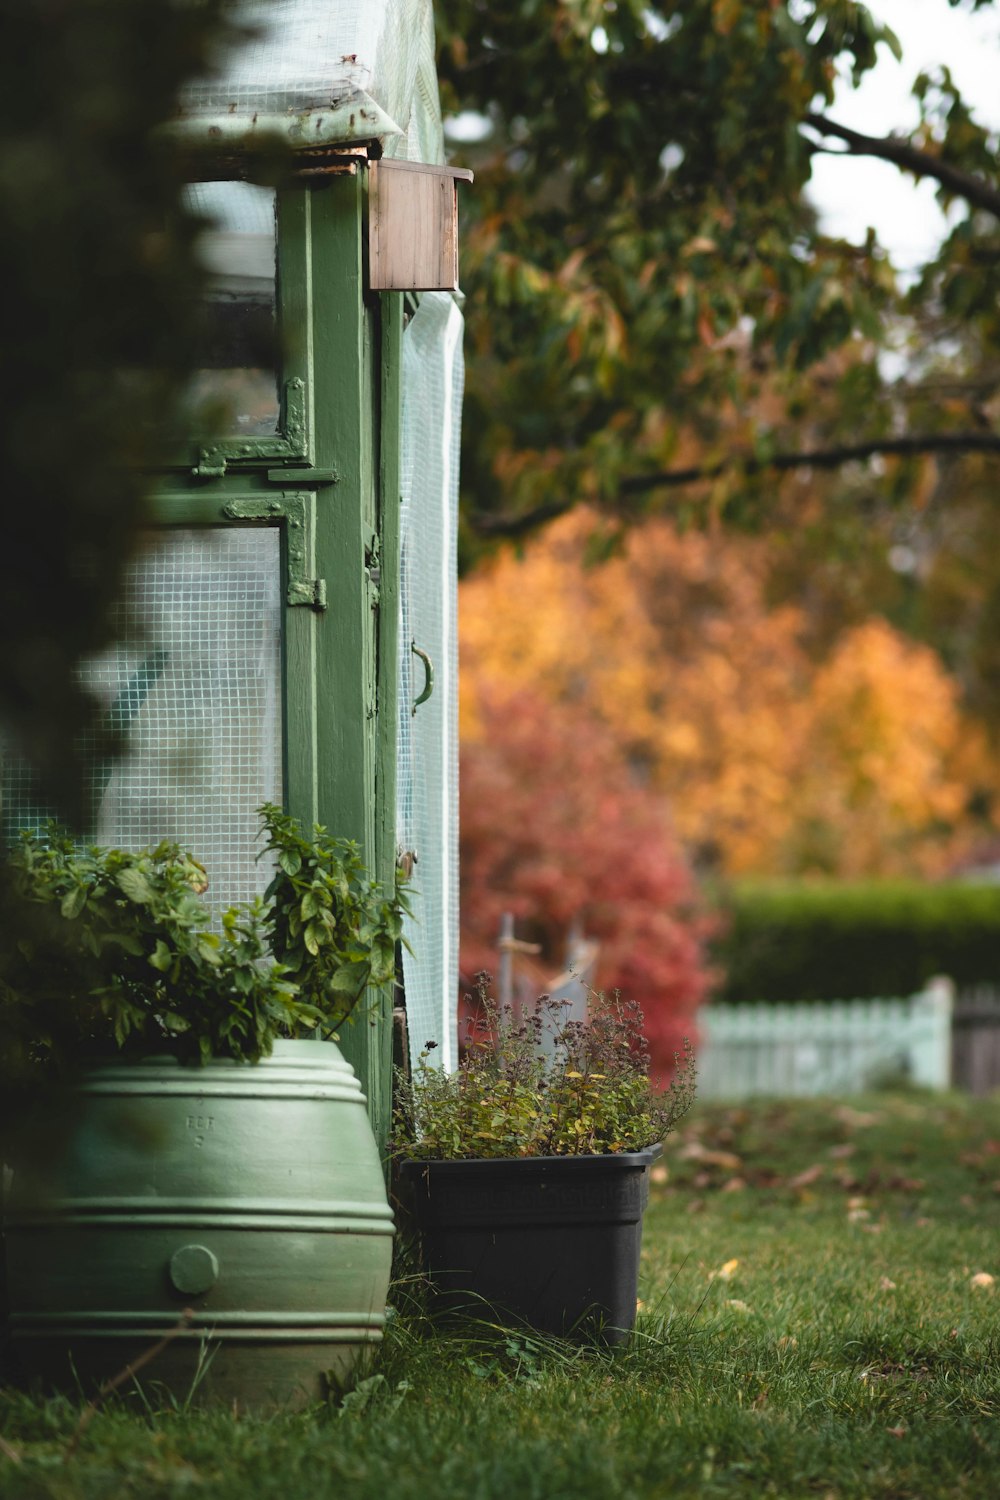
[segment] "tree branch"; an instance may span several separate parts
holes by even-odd
[[[949,191],[969,202],[972,206],[983,209],[1000,219],[1000,191],[982,178],[967,172],[903,140],[893,137],[871,137],[839,124],[820,114],[808,113],[803,122],[818,132],[842,140],[848,148],[846,155],[875,157],[889,162],[920,177],[932,177]]]
[[[963,431],[948,433],[907,435],[815,450],[789,451],[764,459],[738,454],[712,465],[694,466],[626,477],[619,485],[618,493],[624,500],[660,488],[674,488],[715,479],[727,472],[738,468],[747,476],[768,471],[785,472],[800,468],[834,469],[848,462],[862,460],[878,455],[905,457],[931,453],[1000,452],[1000,432]],[[481,537],[517,538],[570,511],[576,502],[561,498],[520,514],[473,514],[468,518],[472,530]]]

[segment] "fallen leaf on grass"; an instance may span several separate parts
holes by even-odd
[[[797,1190],[810,1186],[821,1178],[825,1169],[822,1164],[814,1164],[788,1181],[788,1187]]]
[[[707,1149],[699,1141],[691,1141],[679,1153],[680,1159],[697,1162],[706,1167],[712,1167],[731,1172],[742,1170],[742,1158],[732,1152]]]
[[[691,1214],[699,1213],[705,1210],[705,1200],[700,1198],[695,1198],[690,1201],[687,1206],[686,1211]]]
[[[885,1430],[890,1434],[899,1439],[903,1438],[907,1434],[907,1429],[901,1425],[896,1427],[890,1427]]]
[[[669,1178],[669,1173],[668,1169],[665,1165],[659,1164],[651,1168],[650,1173],[650,1180],[653,1185],[658,1186],[662,1185],[668,1182]]]
[[[897,1289],[897,1284],[888,1277],[883,1275],[880,1280],[879,1286],[882,1291],[893,1291]]]
[[[929,1368],[925,1365],[914,1366],[893,1362],[888,1362],[880,1366],[867,1367],[859,1373],[857,1378],[867,1384],[885,1381],[896,1383],[925,1380],[930,1374]]]
[[[742,1315],[748,1315],[752,1313],[752,1309],[746,1302],[739,1299],[727,1299],[723,1305]]]
[[[797,1348],[798,1342],[796,1337],[788,1335],[782,1335],[777,1342],[778,1349]]]
[[[715,1280],[727,1281],[731,1280],[739,1264],[739,1260],[734,1258],[728,1261],[719,1269],[709,1271],[708,1276],[709,1283]]]
[[[747,1185],[745,1180],[739,1176],[735,1176],[726,1181],[722,1186],[720,1191],[724,1193],[730,1193],[740,1191],[746,1188]]]
[[[750,1174],[749,1181],[752,1187],[766,1189],[783,1186],[783,1179],[779,1173],[769,1168],[760,1168],[755,1170]]]
[[[855,1154],[857,1148],[854,1144],[848,1143],[845,1143],[829,1148],[828,1155],[832,1160],[846,1160]]]
[[[881,1122],[881,1115],[874,1113],[866,1113],[855,1110],[846,1105],[841,1105],[834,1112],[835,1118],[849,1129],[858,1129],[871,1127]]]
[[[973,1288],[986,1289],[992,1289],[995,1283],[995,1277],[989,1273],[983,1272],[978,1272],[970,1277],[970,1284]]]

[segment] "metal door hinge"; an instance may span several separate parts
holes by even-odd
[[[289,584],[287,596],[288,606],[303,605],[319,610],[324,610],[328,607],[327,590],[326,580],[321,577]]]
[[[332,469],[324,470],[313,468],[302,468],[289,467],[268,469],[266,476],[269,483],[281,485],[287,485],[291,483],[321,486],[335,485],[339,480],[338,472]]]
[[[314,549],[313,530],[314,495],[285,493],[280,496],[256,496],[234,499],[223,507],[223,515],[232,520],[284,522],[286,545],[287,575],[286,602],[289,607],[305,606],[321,612],[328,607],[326,580],[312,575],[311,570]]]
[[[199,449],[197,465],[191,471],[194,476],[205,479],[225,477],[230,463],[257,463],[276,460],[299,462],[307,461],[309,446],[308,416],[305,381],[299,377],[292,377],[283,386],[279,422],[279,433],[273,436],[229,437]]]

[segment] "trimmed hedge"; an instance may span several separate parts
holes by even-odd
[[[877,881],[855,883],[747,881],[730,885],[717,899],[722,919],[713,957],[721,977],[714,997],[722,1002],[785,1001],[905,996],[916,992],[934,975],[947,974],[959,984],[1000,981],[1000,885]]]

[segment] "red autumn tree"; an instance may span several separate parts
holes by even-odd
[[[561,969],[568,930],[575,921],[602,944],[598,987],[618,989],[643,1007],[655,1074],[667,1075],[684,1037],[693,1034],[693,1015],[709,981],[702,947],[709,925],[675,835],[664,796],[632,779],[609,730],[583,712],[524,693],[481,696],[475,724],[463,739],[461,792],[462,966],[464,973],[496,968],[497,940],[502,914],[513,913],[519,937],[539,943],[549,975]]]

